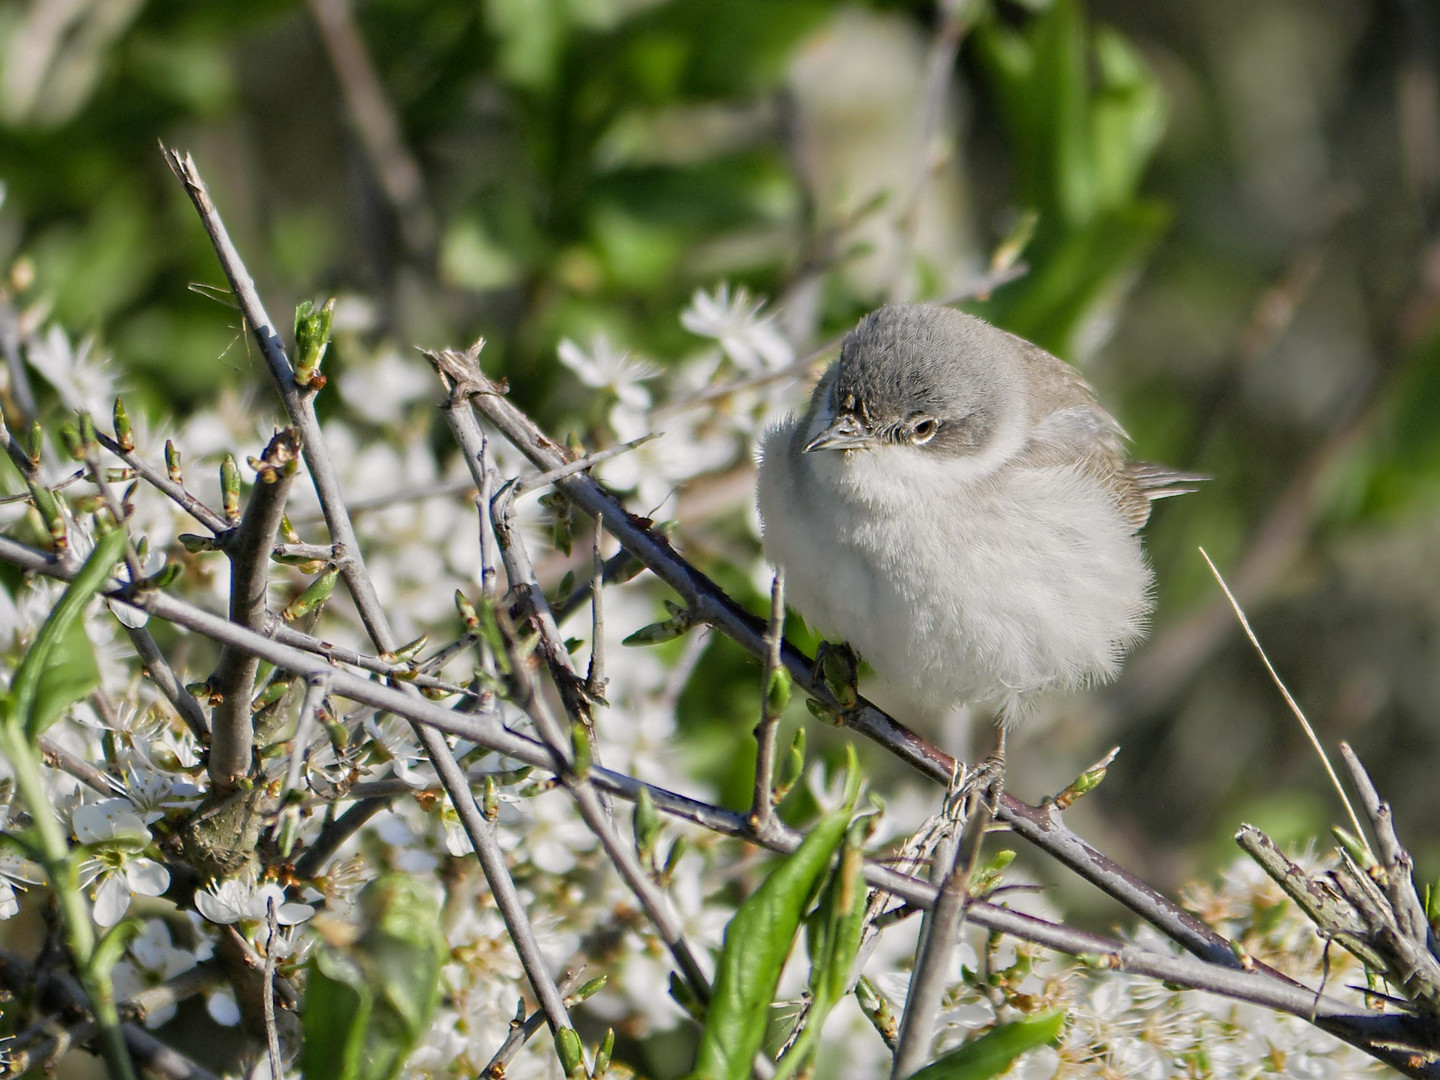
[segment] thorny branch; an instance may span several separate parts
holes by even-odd
[[[393,652],[398,644],[366,567],[340,484],[338,471],[330,457],[313,406],[315,390],[298,386],[292,365],[246,269],[190,156],[166,149],[165,158],[194,203],[243,314],[256,339],[291,422],[298,433],[300,446],[333,542],[351,554],[339,571],[372,641],[383,652]],[[480,858],[493,892],[514,896],[506,865],[494,847],[491,827],[476,804],[464,774],[442,735],[431,727],[415,725],[415,734],[436,770],[477,853],[488,852],[496,858]],[[540,952],[522,904],[502,904],[500,909],[529,979],[556,1031],[571,1026],[561,998]],[[403,700],[419,700],[415,687],[401,683],[399,693]]]
[[[1440,1071],[1393,1047],[1408,1047],[1428,1051],[1436,1044],[1429,1026],[1408,1015],[1356,1013],[1351,1006],[1258,967],[1247,971],[1239,961],[1224,965],[1196,958],[1162,953],[985,903],[971,903],[966,918],[977,925],[1071,955],[1087,957],[1101,967],[1149,976],[1189,988],[1202,989],[1311,1020],[1324,1030],[1414,1076],[1440,1076]],[[311,654],[288,647],[160,592],[129,596],[129,600],[151,614],[221,642],[252,649],[261,658],[301,677],[330,672],[334,694],[390,712],[427,727],[466,738],[543,771],[554,767],[550,750],[536,741],[507,729],[497,718],[459,712],[329,666]],[[753,834],[745,817],[596,766],[588,774],[593,783],[614,796],[634,801],[644,787],[658,810],[720,833],[742,838],[782,853],[795,849],[802,837],[778,824],[765,835]],[[866,881],[917,907],[926,908],[935,900],[933,885],[897,872],[882,863],[868,862],[865,868]],[[76,572],[59,558],[0,537],[0,560],[33,572],[68,580]],[[105,590],[107,595],[125,595],[125,585],[116,581]]]

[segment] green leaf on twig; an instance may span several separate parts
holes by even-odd
[[[84,633],[81,617],[87,604],[108,579],[126,544],[124,531],[116,529],[99,537],[95,548],[47,618],[15,676],[11,689],[14,713],[24,723],[27,736],[35,741],[68,707],[91,693],[99,683],[93,650]]]
[[[691,1080],[747,1080],[767,1030],[778,982],[803,917],[846,834],[860,786],[858,764],[853,749],[849,747],[844,802],[814,827],[799,848],[777,866],[751,897],[744,902],[726,930],[713,992]]]

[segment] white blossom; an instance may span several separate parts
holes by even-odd
[[[751,299],[744,288],[736,289],[732,297],[728,284],[721,284],[713,294],[698,289],[680,318],[683,326],[695,335],[715,339],[725,354],[737,367],[746,372],[785,367],[794,362],[794,350],[779,330],[772,316],[761,317],[764,301]]]
[[[269,904],[272,900],[276,907],[276,922],[281,925],[293,925],[309,919],[314,913],[312,905],[286,900],[283,887],[273,882],[258,886],[253,883],[232,878],[210,884],[206,889],[197,891],[195,895],[195,908],[209,921],[224,925],[231,925],[241,922],[264,922],[268,917]]]
[[[62,327],[54,323],[44,332],[31,339],[26,355],[29,362],[57,391],[67,408],[74,411],[86,410],[97,416],[108,415],[116,395],[116,383],[108,361],[93,355],[93,342],[88,338],[76,349]]]
[[[408,358],[393,350],[388,350],[359,363],[348,363],[333,382],[345,403],[362,417],[377,423],[393,424],[401,420],[407,407],[416,401],[439,398],[439,386],[433,374],[420,356],[412,352]]]
[[[8,851],[0,851],[0,921],[7,920],[19,913],[19,905],[16,893],[25,891],[25,885],[40,884],[42,869],[21,856]],[[4,832],[8,825],[9,813],[9,804],[0,804],[0,832]]]
[[[659,369],[654,365],[642,360],[631,359],[629,353],[616,350],[602,333],[593,337],[588,352],[568,338],[561,341],[557,351],[561,363],[575,374],[585,386],[612,392],[621,403],[633,409],[642,410],[649,408],[651,400],[649,392],[638,384],[659,374]]]
[[[127,959],[121,961],[114,970],[116,995],[123,999],[131,997],[145,989],[161,985],[178,975],[195,967],[197,960],[194,952],[174,947],[169,929],[163,921],[152,919],[130,945]],[[145,1026],[153,1029],[161,1026],[176,1015],[176,1004],[170,1003],[145,1013],[144,1020]]]
[[[111,799],[76,807],[70,820],[78,841],[93,846],[93,855],[80,864],[80,885],[90,890],[95,921],[102,926],[113,926],[122,920],[134,895],[159,896],[169,887],[170,873],[163,865],[140,853],[151,840],[145,824],[124,799]]]

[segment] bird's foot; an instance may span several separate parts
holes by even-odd
[[[825,685],[842,709],[851,709],[859,702],[858,677],[860,657],[848,644],[823,641],[817,649],[813,672],[814,677]]]

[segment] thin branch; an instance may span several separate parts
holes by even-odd
[[[110,436],[97,432],[97,439],[107,450],[125,463],[127,467],[148,484],[165,495],[181,509],[214,534],[218,536],[228,532],[232,526],[226,519],[187,491],[183,485],[170,479],[168,475],[155,469],[135,452],[125,450]]]
[[[694,995],[703,1003],[709,1002],[710,988],[708,978],[686,940],[682,928],[665,895],[647,875],[632,844],[623,841],[617,833],[608,800],[599,793],[590,779],[599,762],[587,766],[577,770],[569,734],[531,686],[523,704],[552,755],[554,769],[573,799],[582,818],[598,840],[671,953]],[[528,553],[505,513],[509,505],[500,494],[492,504],[492,519],[497,540],[513,590],[527,589],[532,595],[539,595]],[[534,622],[542,638],[541,649],[550,652],[557,648],[564,655],[563,643],[552,640],[547,647],[545,638],[559,635],[547,609],[538,609]],[[529,669],[517,659],[511,663],[521,681],[528,681]],[[454,425],[458,435],[464,435],[468,425],[463,419]],[[473,425],[474,419],[470,409],[448,411],[462,413]]]
[[[278,925],[276,901],[271,895],[267,900],[266,924],[267,928],[267,944],[263,975],[264,985],[262,995],[263,1015],[271,1080],[284,1080],[283,1070],[275,1012],[275,977]]]
[[[265,630],[274,640],[311,653],[334,664],[345,664],[422,688],[440,691],[446,694],[465,696],[471,692],[464,687],[423,673],[423,668],[431,665],[434,660],[448,659],[451,647],[443,650],[419,669],[412,663],[385,658],[357,651],[322,640],[275,619]]]
[[[782,643],[784,639],[785,611],[783,570],[777,568],[772,582],[770,614],[765,636],[766,648],[761,684],[761,718],[755,730],[756,748],[756,763],[750,815],[756,831],[764,831],[773,818],[775,801],[774,774],[780,714],[781,710],[777,705],[774,685],[780,676]]]
[[[202,744],[208,740],[209,723],[202,706],[179,679],[163,652],[145,627],[130,627],[122,623],[142,665],[145,674],[171,703],[185,724]]]
[[[946,986],[950,983],[951,958],[960,938],[969,899],[969,887],[980,856],[984,835],[992,820],[1004,772],[989,760],[957,779],[954,791],[948,797],[947,815],[951,806],[961,811],[959,836],[949,831],[936,848],[931,876],[937,887],[936,899],[923,918],[915,965],[905,1003],[891,1075],[892,1080],[903,1080],[927,1063]]]
[[[514,947],[552,1031],[558,1035],[561,1030],[573,1027],[562,994],[553,980],[521,898],[515,886],[499,842],[494,821],[481,812],[470,792],[469,783],[439,732],[429,727],[420,726],[416,729],[422,745],[430,755],[477,855],[492,895]]]
[[[327,823],[316,838],[297,861],[295,867],[295,875],[299,880],[308,881],[319,877],[325,866],[347,839],[360,829],[377,814],[387,809],[394,795],[387,794],[363,798],[349,807],[343,814]]]
[[[46,736],[42,736],[39,742],[42,758],[45,764],[53,768],[58,768],[72,776],[107,798],[114,797],[123,786],[109,774],[72,754]]]
[[[951,830],[941,837],[933,849],[931,881],[937,888],[936,904],[922,913],[914,964],[897,1033],[890,1075],[893,1080],[902,1080],[926,1064],[942,995],[949,982],[949,957],[957,938],[941,938],[936,932],[936,922],[954,923],[958,917],[963,897],[945,886],[956,877],[960,849],[957,823],[951,823]]]
[[[601,547],[603,535],[603,517],[596,521],[593,531],[591,592],[592,600],[591,650],[586,678],[586,694],[593,700],[604,702],[606,687],[604,640],[605,626],[602,593],[604,566]]]
[[[496,591],[497,561],[494,536],[490,513],[498,477],[493,461],[490,456],[488,438],[481,431],[477,456],[477,469],[471,469],[476,478],[476,505],[479,516],[480,578],[482,591],[487,598],[494,599]]]
[[[586,470],[596,465],[623,455],[660,436],[660,432],[651,432],[627,442],[589,453],[565,464],[532,477],[521,477],[514,485],[515,496],[552,485],[557,481]]]
[[[318,722],[318,716],[324,708],[330,680],[325,676],[311,676],[306,681],[306,689],[292,741],[292,748],[286,776],[279,794],[279,802],[283,806],[289,793],[298,789],[305,758],[309,751],[309,743]]]
[[[1238,601],[1206,551],[1202,546],[1199,551],[1224,594],[1249,641],[1261,659],[1267,671],[1319,757],[1350,819],[1356,838],[1363,838],[1364,834],[1358,818],[1330,761],[1313,728],[1274,667],[1259,641]]]
[[[537,1009],[521,1023],[512,1025],[508,1035],[495,1054],[479,1074],[480,1080],[503,1080],[508,1065],[523,1046],[546,1022],[544,1010]],[[557,984],[561,994],[567,999],[580,983],[584,968],[577,968],[565,972]]]

